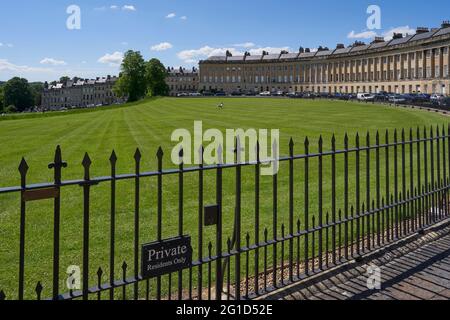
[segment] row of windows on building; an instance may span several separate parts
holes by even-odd
[[[295,71],[293,70],[301,71],[301,65],[272,65],[270,66],[258,66],[254,67],[250,66],[242,67],[213,67],[209,69],[213,72],[217,72],[222,73],[226,71],[248,71],[250,72],[255,71],[259,72],[260,71]],[[413,53],[405,54],[401,54],[393,56],[384,56],[380,58],[365,58],[360,60],[352,61],[352,63],[356,63],[356,65],[366,65],[380,62],[384,64],[403,61],[404,63],[409,59],[412,63],[416,58],[421,61],[423,57],[423,52],[415,52]],[[440,50],[425,50],[425,56],[429,59],[433,57],[437,58],[444,55],[448,55],[448,47],[445,47]],[[345,62],[341,62],[340,65],[344,67]]]
[[[412,79],[449,77],[449,65],[444,65],[441,76],[441,66],[435,66],[433,75],[433,67],[427,67],[424,75],[422,66],[417,69],[413,68],[409,69],[407,68],[388,71],[387,70],[374,72],[350,73],[330,75],[319,68],[317,76],[315,70],[312,70],[309,76],[307,71],[302,75],[280,75],[276,76],[266,75],[260,75],[244,77],[239,75],[227,76],[203,76],[203,82],[208,83],[286,83],[319,82],[328,82],[369,81],[403,80]]]

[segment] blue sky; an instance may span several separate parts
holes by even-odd
[[[277,52],[282,49],[297,51],[299,46],[315,48],[321,45],[335,48],[336,43],[350,44],[356,40],[370,41],[374,34],[389,37],[391,31],[413,32],[417,26],[438,27],[443,20],[450,19],[450,2],[442,0],[417,1],[413,0],[384,0],[380,1],[352,0],[341,1],[323,0],[308,1],[296,0],[87,0],[2,0],[0,6],[0,82],[15,76],[25,77],[32,81],[54,80],[63,75],[89,77],[118,74],[121,56],[127,49],[140,50],[145,58],[158,57],[165,65],[177,67],[182,66],[190,67],[196,65],[199,59],[204,59],[211,55],[222,54],[227,48],[237,54],[248,50],[255,54],[264,49]],[[381,9],[381,30],[368,30],[366,22],[369,16],[366,12],[369,5],[378,5]],[[77,5],[81,11],[81,30],[67,30],[66,21],[70,15],[65,12],[70,5]]]

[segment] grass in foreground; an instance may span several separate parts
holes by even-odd
[[[63,180],[83,178],[81,162],[84,152],[88,152],[93,162],[91,176],[110,175],[108,156],[114,148],[118,156],[118,173],[132,173],[134,169],[133,153],[138,146],[143,154],[142,171],[154,171],[156,167],[156,151],[160,145],[165,152],[164,167],[171,168],[170,153],[176,143],[170,141],[172,131],[179,128],[193,129],[194,121],[202,120],[204,129],[217,128],[223,132],[228,128],[281,129],[280,155],[287,155],[289,138],[294,138],[296,155],[304,152],[303,141],[307,135],[310,139],[310,152],[316,152],[319,135],[324,137],[324,150],[330,150],[332,134],[336,135],[338,149],[343,147],[344,134],[348,132],[353,146],[356,132],[360,132],[362,146],[365,141],[365,134],[369,130],[374,144],[376,131],[380,129],[384,142],[384,131],[419,126],[446,125],[448,120],[440,115],[417,110],[397,109],[374,105],[363,105],[350,102],[271,99],[219,99],[215,98],[185,99],[167,98],[147,101],[133,105],[93,112],[68,114],[54,116],[0,121],[1,152],[0,161],[0,187],[19,185],[20,179],[17,168],[23,155],[29,163],[28,184],[52,181],[52,171],[46,168],[52,160],[56,145],[61,145],[64,160],[70,165],[63,172]],[[44,286],[43,296],[50,296],[52,268],[53,207],[50,201],[29,204],[27,211],[26,256],[26,297],[33,297],[35,284],[41,279]],[[19,221],[19,195],[2,195],[0,199],[0,286],[10,298],[16,296],[17,284]],[[63,190],[62,199],[61,255],[61,291],[65,292],[65,269],[70,265],[81,265],[82,241],[82,190],[78,186]],[[92,189],[91,206],[91,285],[96,283],[95,272],[100,265],[108,273],[109,245],[109,186],[105,184]],[[133,248],[134,184],[126,181],[118,183],[117,202],[116,273],[120,278],[122,261],[127,260],[132,275]],[[140,244],[156,239],[156,179],[142,180],[141,191],[141,217]],[[184,215],[184,231],[192,236],[195,254],[197,258],[198,177],[195,173],[185,180]],[[177,177],[168,177],[164,182],[163,234],[166,238],[177,234],[178,200]],[[254,198],[253,169],[243,169],[243,202],[243,229],[253,240]],[[227,170],[224,176],[224,240],[232,235],[234,206],[234,170]],[[261,179],[261,235],[265,227],[272,229],[272,177]],[[280,170],[278,198],[279,224],[287,224],[288,208],[288,182],[287,165],[282,165]],[[295,218],[303,219],[303,186],[304,182],[303,161],[295,164]],[[317,206],[317,162],[311,160],[310,185],[310,212],[315,213]],[[205,204],[215,204],[215,173],[205,173]],[[337,195],[343,194],[343,160],[338,158]],[[207,254],[207,243],[215,238],[215,228],[205,228],[203,256]],[[330,209],[331,185],[324,183],[324,212]],[[351,157],[350,179],[352,187],[350,191],[354,196],[354,159]],[[329,163],[324,162],[324,179],[329,179],[331,169]],[[226,107],[221,111],[216,107],[223,100]],[[342,196],[338,196],[338,207],[342,209]],[[364,180],[360,190],[365,190]],[[362,155],[361,164],[366,163]]]

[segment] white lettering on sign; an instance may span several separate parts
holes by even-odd
[[[187,253],[188,249],[187,246],[183,245],[184,246],[179,246],[175,248],[167,249],[162,248],[162,249],[157,251],[153,249],[148,251],[149,253],[149,257],[148,261],[151,262],[154,260],[158,260],[167,258],[171,256],[174,256],[183,254]]]

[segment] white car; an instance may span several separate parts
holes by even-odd
[[[265,91],[263,92],[262,92],[258,95],[263,96],[271,96],[271,93],[269,91]]]
[[[201,95],[201,94],[197,92],[193,93],[190,93],[189,96],[196,97],[202,96]]]
[[[437,102],[445,98],[444,97],[442,94],[433,94],[432,96],[431,94],[430,100],[433,101]]]
[[[357,96],[357,100],[362,101],[374,101],[375,97],[375,95],[368,93],[358,93]]]

